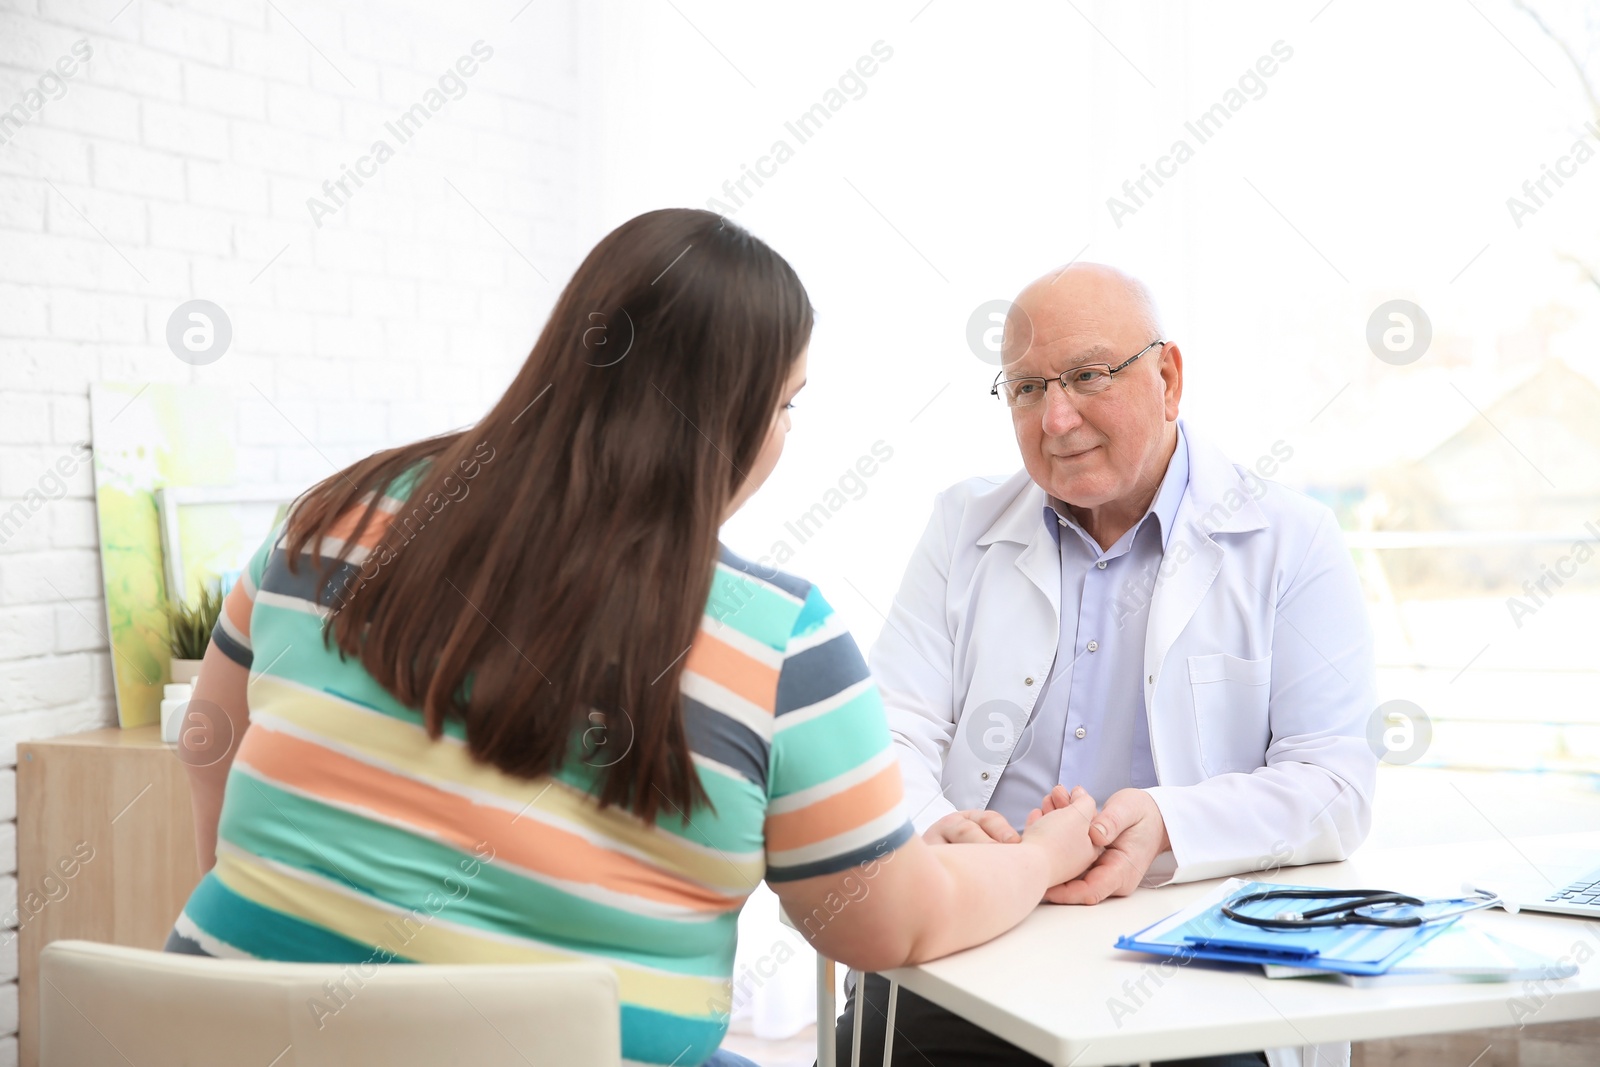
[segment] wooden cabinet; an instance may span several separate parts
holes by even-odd
[[[114,728],[19,744],[17,758],[17,892],[19,995],[19,1051],[21,1067],[37,1067],[38,955],[43,946],[56,939],[77,938],[152,949],[160,948],[198,878],[186,769],[154,725],[127,729]]]

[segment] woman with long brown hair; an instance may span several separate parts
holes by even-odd
[[[371,455],[303,494],[230,591],[191,708],[211,707],[227,743],[213,757],[189,759],[203,879],[178,919],[168,948],[211,955],[355,963],[604,960],[620,977],[624,1058],[652,1064],[721,1062],[739,907],[763,877],[820,952],[871,971],[936,957],[996,936],[1092,861],[1089,797],[1037,819],[1014,845],[929,845],[912,833],[878,693],[856,646],[813,585],[741,560],[718,544],[718,529],[774,469],[789,425],[788,406],[804,382],[813,308],[799,279],[782,257],[734,223],[706,211],[669,209],[638,216],[604,238],[575,272],[512,386],[475,427]],[[342,1004],[310,1005],[322,1025]]]

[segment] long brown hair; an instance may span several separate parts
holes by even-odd
[[[575,740],[603,722],[610,753],[597,761],[599,800],[653,820],[665,801],[683,815],[706,798],[691,760],[680,705],[679,678],[701,623],[718,553],[717,528],[767,437],[791,367],[809,341],[814,312],[798,276],[782,257],[738,225],[707,210],[664,209],[637,216],[607,235],[578,266],[514,382],[477,426],[371,455],[308,490],[291,511],[285,547],[290,561],[313,551],[322,603],[332,611],[323,634],[405,705],[420,708],[428,734],[437,739],[447,719],[458,719],[474,757],[520,778],[549,774],[574,758]],[[351,556],[373,522],[384,525],[381,541],[359,560]],[[407,501],[395,515],[370,505],[390,490]],[[344,541],[334,556],[319,553],[328,535]]]

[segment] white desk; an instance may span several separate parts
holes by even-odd
[[[1556,959],[1584,947],[1593,956],[1573,979],[1535,983],[1434,984],[1356,990],[1333,979],[1266,980],[1258,970],[1225,969],[1198,961],[1165,970],[1158,958],[1115,950],[1113,942],[1181,908],[1216,881],[1149,889],[1093,907],[1041,906],[1017,928],[986,944],[937,961],[886,973],[893,981],[1060,1067],[1098,1067],[1289,1046],[1361,1040],[1600,1017],[1600,922],[1530,913],[1479,912],[1472,920]],[[1261,873],[1260,880],[1342,887],[1373,887],[1455,896],[1463,879],[1489,867],[1527,870],[1529,860],[1554,877],[1562,876],[1553,858],[1578,845],[1600,853],[1600,832],[1554,838],[1491,841],[1359,854],[1350,861]],[[819,1062],[831,1063],[833,1006],[830,983],[819,1012]],[[1118,997],[1126,1010],[1113,1010],[1112,997]],[[1515,1014],[1513,997],[1527,1010]]]

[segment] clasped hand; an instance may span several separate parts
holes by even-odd
[[[1092,799],[1080,786],[1070,791],[1058,784],[1028,816],[1024,832],[1029,834],[1044,815],[1059,811],[1082,812],[1087,826],[1087,840],[1090,846],[1082,873],[1050,888],[1043,898],[1046,902],[1068,904],[1094,904],[1113,896],[1127,896],[1137,888],[1156,858],[1171,846],[1159,808],[1147,791],[1131,788],[1115,792],[1097,812]],[[957,811],[940,819],[925,832],[924,839],[933,844],[985,842],[1016,843],[1023,839],[997,811]]]

